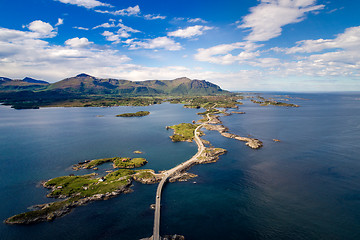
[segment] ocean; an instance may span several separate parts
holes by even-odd
[[[300,104],[299,108],[272,106],[262,107],[247,100],[237,109],[246,113],[220,117],[231,133],[243,136],[249,135],[263,141],[264,147],[255,151],[239,141],[222,137],[218,132],[205,130],[204,139],[209,140],[213,146],[227,149],[228,153],[220,157],[217,163],[195,166],[188,171],[200,176],[187,182],[170,183],[165,186],[162,199],[161,234],[182,234],[188,239],[352,239],[360,239],[360,93],[289,93],[292,103]],[[87,174],[89,170],[75,172],[71,169],[72,165],[85,160],[117,156],[132,157],[139,156],[132,152],[140,149],[149,163],[143,167],[158,170],[168,169],[190,158],[197,152],[197,144],[188,142],[172,143],[169,137],[173,132],[164,127],[201,118],[195,114],[203,109],[184,109],[181,104],[163,104],[144,107],[80,108],[44,108],[37,110],[16,110],[0,105],[0,216],[2,220],[27,210],[32,205],[55,201],[46,197],[48,191],[40,186],[40,182],[55,177],[72,174]],[[53,221],[26,226],[0,225],[0,239],[113,239],[132,240],[152,236],[153,212],[149,207],[155,200],[156,185],[133,184],[134,192],[103,201],[97,201],[74,209],[71,213]],[[141,118],[116,118],[117,114],[141,110],[150,111],[151,115]],[[261,93],[265,96],[284,95],[288,93]],[[100,168],[100,173],[112,168],[109,164]]]

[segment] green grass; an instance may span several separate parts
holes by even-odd
[[[132,158],[134,159],[126,158],[115,158],[113,161],[115,169],[116,168],[135,168],[140,167],[146,164],[147,162],[147,160],[143,158]]]
[[[199,126],[198,124],[184,123],[180,123],[182,124],[175,125],[168,127],[174,130],[174,134],[171,137],[171,138],[173,142],[193,140],[194,138],[194,133],[195,129]]]
[[[135,158],[131,159],[131,158],[118,157],[114,157],[112,158],[96,159],[91,161],[87,163],[79,164],[74,165],[73,169],[77,170],[82,169],[90,169],[98,166],[99,165],[109,162],[113,162],[114,169],[115,168],[135,168],[140,167],[146,164],[147,160],[143,158]]]
[[[84,164],[85,165],[87,166],[85,168],[89,169],[108,162],[112,162],[113,160],[113,158],[106,158],[102,159],[97,159],[93,160],[88,163]]]
[[[30,221],[37,218],[42,217],[47,217],[48,215],[49,214],[62,209],[68,207],[75,201],[79,200],[79,197],[76,197],[72,198],[61,201],[54,202],[49,204],[49,206],[42,209],[27,212],[23,213],[13,216],[6,220],[10,223],[12,222],[23,221]]]
[[[147,179],[152,178],[153,176],[153,171],[149,170],[145,170],[141,171],[136,171],[139,173],[137,174],[138,178]]]
[[[149,115],[151,113],[148,111],[139,111],[135,113],[127,113],[116,115],[116,117],[140,117]]]
[[[127,180],[136,172],[133,170],[121,169],[114,172],[108,174],[104,176],[103,181],[99,181],[101,178],[95,178],[95,174],[91,174],[79,176],[65,176],[52,179],[45,183],[45,186],[49,187],[53,187],[55,189],[48,195],[55,198],[60,196],[60,195],[68,197],[76,196],[85,197],[91,196],[95,194],[101,194],[113,191],[127,184]],[[120,180],[119,178],[124,178]]]
[[[299,107],[299,105],[288,103],[280,102],[273,100],[265,100],[265,99],[261,97],[257,97],[260,99],[265,101],[250,100],[252,101],[252,102],[260,105],[261,106],[265,106],[272,105],[277,106],[294,107]]]

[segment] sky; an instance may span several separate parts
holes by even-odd
[[[27,76],[51,82],[55,82],[81,73],[85,73],[101,78],[111,78],[141,81],[150,79],[167,80],[183,77],[210,81],[228,90],[236,91],[316,91],[360,91],[360,1],[348,0],[193,0],[7,0],[0,0],[0,76],[16,79],[21,79]]]

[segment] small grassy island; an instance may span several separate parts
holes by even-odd
[[[255,100],[253,99],[251,100],[252,102],[260,105],[261,106],[265,106],[272,105],[277,106],[294,107],[300,107],[299,105],[290,103],[286,103],[277,101],[274,99],[265,99],[264,97],[258,96],[256,97],[260,100]]]
[[[171,136],[169,137],[171,138],[173,142],[186,141],[191,142],[194,138],[194,133],[195,129],[200,125],[196,124],[186,123],[182,123],[180,124],[167,127],[167,129],[169,128],[174,130],[174,134]]]
[[[73,166],[73,170],[88,169],[93,169],[99,165],[104,164],[102,163],[112,162],[114,168],[137,168],[143,166],[148,162],[145,158],[133,158],[133,159],[125,157],[115,157],[111,158],[97,159],[89,161],[81,162]]]
[[[53,178],[43,183],[43,187],[50,189],[52,191],[46,196],[50,198],[63,199],[59,201],[33,206],[35,210],[19,214],[6,219],[4,223],[11,224],[29,224],[44,221],[50,221],[56,218],[64,215],[70,212],[74,208],[86,204],[91,201],[100,200],[105,200],[123,193],[131,192],[131,181],[134,180],[144,183],[154,183],[159,181],[159,179],[153,170],[140,170],[120,169],[100,177],[95,173],[77,176],[72,175]],[[113,158],[108,158],[89,161],[75,165],[74,170],[93,168],[107,162],[113,162],[113,168],[133,168],[145,165],[148,162],[143,158],[124,158],[117,157]]]
[[[148,111],[139,111],[135,113],[127,113],[116,115],[116,117],[140,117],[149,115],[151,113]]]

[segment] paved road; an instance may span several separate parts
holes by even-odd
[[[164,172],[164,175],[157,188],[155,205],[155,209],[154,224],[152,240],[160,240],[160,215],[161,197],[162,189],[164,185],[168,178],[174,174],[174,173],[179,172],[185,169],[193,164],[203,151],[204,151],[205,147],[201,140],[199,136],[199,132],[197,131],[206,123],[203,123],[195,129],[195,138],[194,136],[195,141],[198,146],[198,151],[192,158],[181,164],[171,169]],[[208,122],[210,119],[209,114],[207,114]]]

